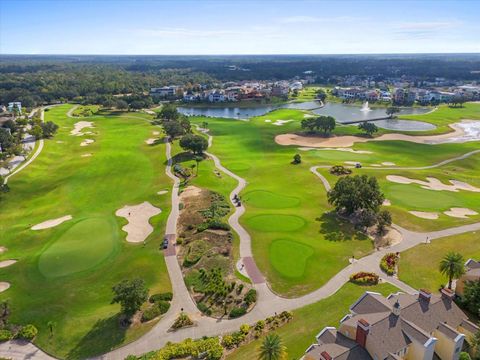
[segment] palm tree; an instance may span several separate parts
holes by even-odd
[[[452,287],[452,280],[455,278],[459,278],[465,272],[464,263],[464,258],[460,253],[450,252],[440,261],[440,271],[443,275],[447,276],[449,281],[448,283],[448,287],[451,291]]]
[[[285,359],[287,354],[286,353],[286,349],[279,335],[275,334],[268,334],[264,339],[258,350],[258,360],[278,360]]]

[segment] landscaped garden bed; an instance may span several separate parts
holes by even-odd
[[[386,274],[391,276],[395,274],[398,263],[399,256],[397,254],[393,253],[388,253],[382,257],[380,264],[380,267]]]
[[[243,281],[236,276],[232,251],[232,243],[233,237],[226,219],[230,211],[230,206],[226,199],[220,194],[191,186],[185,189],[181,196],[182,207],[178,225],[178,235],[177,244],[180,244],[178,258],[182,268],[186,284],[199,310],[206,315],[216,317],[227,316],[234,319],[243,315],[256,303],[256,292],[249,283]]]
[[[359,273],[352,274],[350,277],[350,282],[351,282],[358,285],[367,285],[369,286],[378,284],[379,280],[379,276],[377,274],[370,272],[357,272]]]

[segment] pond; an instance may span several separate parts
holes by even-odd
[[[263,115],[271,111],[282,108],[309,110],[318,115],[328,115],[332,116],[340,123],[373,119],[386,117],[386,108],[378,108],[366,109],[362,106],[338,103],[327,103],[321,108],[321,103],[314,101],[306,102],[282,104],[273,104],[248,107],[230,107],[232,106],[218,107],[209,106],[201,107],[192,107],[182,106],[177,109],[185,115],[198,116],[217,117],[237,119],[246,119],[257,116]],[[433,124],[417,121],[395,120],[382,120],[376,122],[377,126],[383,128],[392,130],[415,131],[431,130],[435,128]],[[427,108],[418,108],[408,107],[400,109],[400,115],[421,114],[427,113],[431,110]]]

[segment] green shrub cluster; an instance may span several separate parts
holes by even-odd
[[[244,297],[244,300],[245,302],[248,306],[252,304],[253,303],[255,303],[257,298],[257,294],[255,289],[250,289]]]
[[[172,325],[171,328],[175,330],[184,327],[193,325],[193,321],[188,317],[188,315],[182,312],[177,318]]]
[[[167,293],[163,293],[155,294],[150,296],[149,301],[150,303],[154,303],[160,301],[172,301],[173,297],[173,294],[170,292],[165,292]]]
[[[229,314],[230,319],[231,318],[236,318],[242,316],[246,313],[246,309],[243,307],[233,307]]]
[[[36,336],[38,334],[38,330],[37,329],[34,325],[30,324],[23,326],[19,332],[17,333],[16,337],[20,339],[29,340],[33,340]]]
[[[209,316],[213,313],[212,312],[210,308],[204,303],[203,302],[199,302],[197,305],[198,309],[203,313]]]
[[[141,320],[142,322],[146,322],[151,320],[161,315],[160,308],[154,305],[143,311]]]
[[[12,331],[5,329],[1,329],[0,332],[0,342],[8,341],[9,340],[13,338],[13,334]]]
[[[204,222],[197,226],[197,231],[200,232],[204,231],[208,229],[220,230],[224,230],[229,231],[230,229],[230,225],[220,220],[216,219],[211,219]]]
[[[190,357],[197,359],[202,353],[202,359],[209,360],[219,360],[223,355],[224,350],[218,338],[214,337],[215,338],[209,338],[198,340],[187,339],[179,343],[168,343],[165,347],[153,354],[153,356],[149,359],[156,360],[167,360]]]
[[[242,333],[241,331],[237,331],[237,332],[223,336],[222,340],[222,344],[225,348],[230,349],[234,347],[238,347],[245,339],[246,338],[246,334]]]

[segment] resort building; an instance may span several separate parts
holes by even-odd
[[[456,282],[455,293],[459,296],[463,296],[466,282],[471,281],[480,281],[480,262],[470,259],[465,263],[465,272]]]
[[[176,86],[163,86],[165,87],[155,88],[151,88],[150,93],[151,96],[164,97],[173,97],[177,94],[176,93],[178,87]]]
[[[435,295],[426,290],[420,290],[418,294],[413,295],[401,293],[392,294],[385,298],[381,294],[373,292],[366,292],[350,309],[350,313],[341,320],[339,328],[328,327],[322,330],[316,337],[317,342],[309,347],[302,359],[307,360],[430,360],[438,359],[445,360],[458,360],[461,351],[466,346],[465,342],[478,331],[479,327],[468,320],[466,316],[453,301],[454,293],[444,288],[439,295]]]

